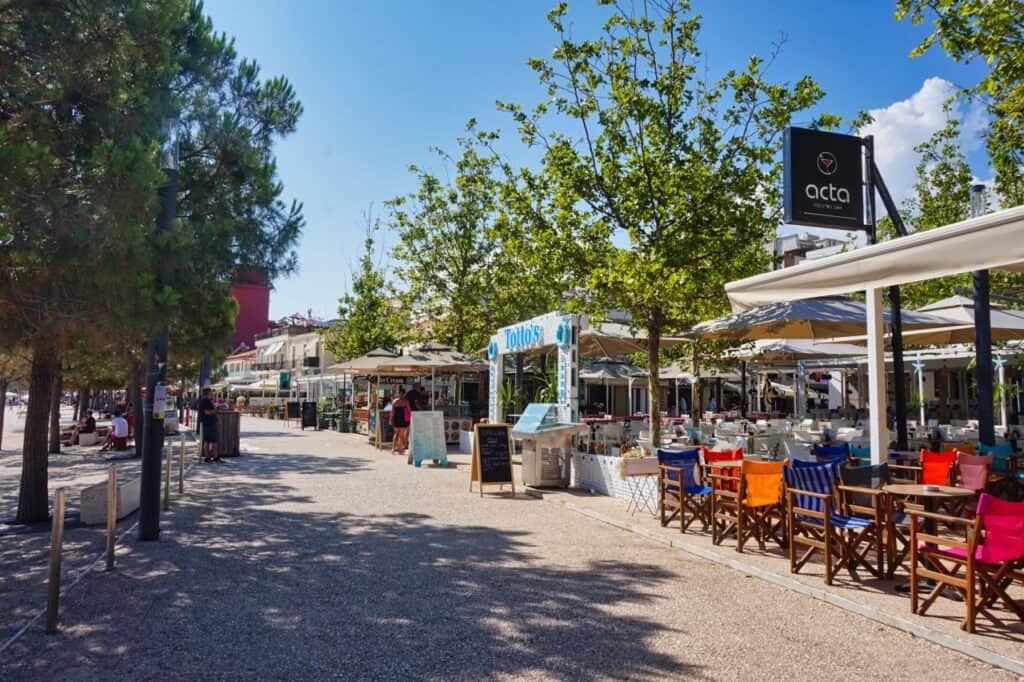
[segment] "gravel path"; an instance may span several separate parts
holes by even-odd
[[[243,420],[243,457],[222,465],[204,465],[192,471],[185,496],[164,519],[161,542],[122,546],[116,572],[91,574],[64,603],[62,635],[47,637],[36,627],[0,658],[0,677],[265,678],[426,679],[817,679],[1009,679],[1008,675],[846,612],[528,497],[468,494],[468,456],[452,456],[455,467],[414,469],[387,453],[376,453],[357,436],[282,428],[276,421]]]

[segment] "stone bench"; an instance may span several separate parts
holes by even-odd
[[[107,516],[107,490],[109,484],[105,481],[83,489],[80,495],[80,514],[81,522],[86,525],[106,524]],[[116,516],[119,520],[132,513],[140,507],[140,478],[135,478],[122,482],[118,481],[117,490]]]

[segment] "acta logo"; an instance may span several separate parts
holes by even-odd
[[[837,202],[847,204],[851,202],[849,190],[845,188],[835,186],[831,184],[819,186],[812,184],[805,185],[805,195],[808,199]]]
[[[836,171],[838,167],[838,163],[836,157],[830,152],[824,151],[826,152],[820,152],[817,157],[817,166],[819,171],[826,176],[833,175]]]

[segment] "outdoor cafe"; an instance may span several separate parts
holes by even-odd
[[[999,430],[980,390],[974,413],[955,423],[939,423],[900,449],[888,426],[885,343],[894,323],[882,305],[884,288],[961,273],[966,268],[1024,271],[1024,207],[1018,207],[730,283],[726,288],[734,313],[691,330],[693,337],[727,332],[739,340],[791,335],[820,340],[840,338],[864,341],[867,410],[862,421],[802,419],[704,426],[703,440],[664,444],[657,451],[656,511],[662,526],[677,524],[681,531],[704,531],[715,545],[731,545],[739,552],[776,547],[794,575],[806,570],[811,561],[822,562],[825,584],[832,584],[841,573],[896,583],[896,590],[909,592],[909,609],[918,616],[949,608],[950,599],[960,603],[959,628],[972,634],[984,623],[1000,632],[1024,620],[1024,460],[1004,408]],[[982,302],[972,323],[904,311],[905,342],[919,345],[961,341],[979,335],[982,347],[990,323]],[[808,307],[831,305],[837,300],[848,312],[859,309],[863,318],[840,323],[841,315],[818,316],[811,323]],[[928,354],[933,365],[953,359],[934,347],[918,355],[913,381],[919,381],[928,365],[920,357]],[[999,360],[1014,352],[1011,347],[995,355],[996,372],[1005,380]],[[865,304],[842,297],[863,293]],[[981,347],[977,362],[991,362]],[[789,311],[790,321],[781,320],[780,308]]]

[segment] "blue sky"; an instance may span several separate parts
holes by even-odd
[[[544,96],[525,60],[549,55],[555,39],[544,17],[556,0],[396,0],[387,4],[342,0],[207,0],[205,7],[217,29],[235,37],[239,55],[257,60],[265,76],[284,75],[292,82],[305,108],[298,132],[277,145],[279,171],[287,197],[304,202],[307,225],[299,247],[300,273],[277,282],[271,300],[271,317],[312,310],[315,315],[334,317],[337,298],[348,288],[351,271],[361,253],[365,214],[371,206],[382,216],[384,200],[415,189],[408,164],[432,165],[431,145],[451,149],[471,116],[484,127],[502,129],[511,139],[514,128],[493,104],[498,99],[532,105]],[[941,101],[957,86],[975,81],[980,67],[955,65],[937,50],[913,61],[906,56],[925,30],[891,18],[894,2],[883,0],[776,0],[770,3],[747,0],[696,1],[693,8],[705,17],[701,45],[713,74],[742,65],[751,54],[766,55],[784,32],[788,40],[772,71],[778,81],[792,81],[807,73],[819,81],[828,94],[820,108],[848,117],[863,109],[877,112],[876,145],[883,172],[897,197],[905,194],[912,180],[913,146],[941,124]],[[569,2],[575,34],[594,35],[607,11],[592,0]],[[977,135],[981,117],[965,108],[961,116],[972,122],[964,138],[976,175],[988,178]],[[530,156],[509,143],[505,150],[524,162]]]

